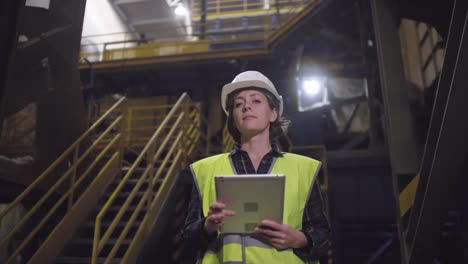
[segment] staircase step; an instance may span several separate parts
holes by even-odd
[[[146,170],[146,167],[137,167],[133,170],[133,174],[140,175]],[[120,170],[124,173],[124,176],[130,169],[130,167],[126,167],[128,166],[124,167]],[[154,169],[155,173],[158,169],[160,164],[155,164]],[[165,171],[166,173],[168,169],[169,168],[164,168],[166,169],[163,169],[163,175]],[[170,162],[167,163],[170,165]]]
[[[129,191],[120,191],[116,197],[116,199],[120,198],[121,199],[125,198],[125,199],[129,196],[131,192]],[[145,192],[143,191],[139,191],[135,193],[134,198],[138,198],[143,196]],[[106,192],[104,195],[104,197],[108,198],[110,197],[112,193]]]
[[[93,248],[93,237],[84,237],[82,238],[73,238],[68,244],[66,248],[62,251],[61,256],[64,257],[69,257],[73,258],[78,257],[85,258],[89,258],[92,256]],[[107,256],[116,244],[118,238],[109,238],[106,242],[100,253],[100,256]],[[126,250],[131,243],[131,239],[123,239],[119,246],[116,248],[117,250],[115,254],[116,258],[122,257],[125,253]]]
[[[142,173],[147,168],[145,167],[137,167],[132,171]],[[130,169],[130,167],[129,166],[125,166],[120,169],[124,172],[128,172]]]
[[[75,234],[75,238],[91,238],[94,236],[95,228],[95,223],[90,221],[85,223],[84,223],[80,230],[80,231],[76,236]],[[114,230],[111,235],[111,238],[114,238],[120,235],[124,228],[127,223],[128,222],[122,221],[118,223],[117,224]],[[136,222],[130,225],[130,227],[128,231],[128,236],[133,236],[137,231],[141,224],[141,220]],[[111,222],[102,222],[101,227],[101,232],[106,232],[110,226]]]
[[[84,226],[89,227],[93,227],[95,226],[95,222],[87,221],[84,225]],[[110,226],[111,222],[102,222],[101,225],[102,227],[106,227]],[[117,225],[117,227],[123,227],[127,224],[124,222],[119,222]],[[134,223],[133,222],[132,227],[137,227],[142,223],[138,221]]]
[[[72,241],[73,244],[92,245],[93,241],[93,239],[91,238],[76,238],[72,239]],[[118,239],[114,238],[109,238],[106,243],[106,245],[112,245],[116,243]],[[123,239],[121,243],[121,245],[128,245],[131,243],[131,239]]]
[[[132,187],[136,185],[139,180],[140,179],[128,179],[125,183],[124,188]],[[121,180],[122,179],[118,179],[112,183],[111,184],[112,189],[114,189],[120,184]],[[155,185],[156,186],[161,183],[165,179],[161,177],[160,177],[156,180]],[[146,180],[143,180],[142,186],[147,186],[148,184],[148,179],[144,179]]]
[[[130,205],[132,206],[128,206],[126,212],[132,212],[136,210],[137,206],[135,205]],[[121,207],[122,206],[110,206],[109,209],[111,211],[119,211]],[[145,207],[144,207],[140,209],[140,212],[146,212],[147,208]]]
[[[57,264],[87,264],[91,263],[92,259],[88,257],[58,257],[55,261],[54,263]],[[123,259],[117,258],[109,262],[109,263],[114,264],[120,264],[122,260]],[[105,262],[105,258],[98,258],[97,261],[97,263],[103,263]]]
[[[130,194],[130,192],[124,191],[118,194],[115,198],[111,206],[114,209],[124,204],[125,200],[126,201]],[[137,191],[131,200],[129,206],[136,206],[143,198],[144,193],[145,195],[145,191]],[[110,198],[111,194],[107,193],[102,197],[105,199],[102,199],[98,206],[97,210],[101,210],[101,209],[104,205],[105,202]],[[153,199],[157,192],[153,191],[151,195],[151,199],[152,197]],[[108,212],[115,212],[115,210],[111,210]],[[131,210],[127,210],[128,213]]]

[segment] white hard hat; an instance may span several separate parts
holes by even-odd
[[[259,88],[264,89],[268,91],[275,96],[279,103],[278,115],[281,116],[283,111],[283,103],[282,96],[278,94],[277,90],[271,81],[265,76],[261,73],[257,71],[245,71],[236,76],[232,82],[223,86],[221,95],[221,99],[222,107],[226,114],[229,115],[227,107],[227,99],[228,95],[236,90],[246,88]]]

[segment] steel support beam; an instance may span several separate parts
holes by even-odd
[[[467,137],[468,131],[468,120],[466,100],[468,96],[468,90],[466,89],[468,66],[468,11],[465,5],[464,10],[463,24],[459,32],[461,39],[457,51],[452,78],[446,83],[439,82],[439,89],[449,89],[446,104],[440,126],[431,123],[430,130],[435,129],[438,133],[434,149],[434,153],[427,177],[427,183],[423,197],[416,196],[416,199],[422,198],[419,214],[415,215],[417,219],[415,227],[414,239],[409,253],[409,263],[431,263],[435,255],[442,222],[454,197],[455,192],[461,179],[462,170],[467,153],[468,141]]]
[[[129,20],[127,21],[129,25],[133,27],[138,26],[142,26],[154,24],[173,23],[175,23],[174,19],[171,17],[165,17],[163,18],[142,19],[137,19],[130,21]]]
[[[442,70],[439,76],[438,88],[433,108],[424,151],[419,172],[420,178],[408,226],[406,239],[410,244],[414,237],[416,227],[422,204],[422,198],[424,195],[429,177],[428,177],[433,160],[439,133],[438,129],[441,125],[444,117],[444,111],[450,91],[447,87],[450,87],[458,56],[458,51],[462,36],[461,29],[463,29],[468,3],[462,0],[458,0],[454,2],[452,15],[447,35],[444,60]]]
[[[356,103],[353,110],[351,115],[347,121],[344,128],[342,133],[348,133],[349,129],[350,129],[351,125],[355,118],[359,109],[361,104],[360,103]]]
[[[206,28],[207,14],[207,5],[206,1],[208,0],[201,0],[201,15],[200,22],[201,26],[200,31],[200,39],[205,39]]]
[[[379,72],[384,104],[384,112],[386,128],[385,133],[390,154],[394,189],[395,200],[398,201],[399,193],[404,187],[418,171],[418,162],[414,132],[408,101],[408,88],[405,80],[398,29],[398,22],[399,18],[395,15],[395,10],[394,1],[384,0],[372,0],[371,7],[379,66]],[[399,202],[396,203],[397,215],[397,224],[400,241],[401,255],[401,263],[407,263],[407,249],[403,233],[404,227],[400,218]]]
[[[392,167],[393,175],[415,174],[418,169],[418,164],[415,141],[413,134],[413,124],[411,119],[408,101],[408,88],[405,80],[398,29],[398,19],[394,16],[393,8],[390,4],[395,1],[382,0],[373,0],[371,2],[379,65],[379,71],[384,103],[385,118],[386,124],[386,135],[390,152],[390,156]]]
[[[383,245],[379,247],[375,253],[368,259],[366,263],[376,263],[381,256],[388,250],[394,241],[395,239],[392,237],[390,237]]]
[[[150,0],[115,0],[117,1],[112,1],[112,3],[116,5],[133,4],[141,2],[150,2]]]
[[[364,0],[357,0],[355,6],[357,23],[360,39],[362,58],[362,63],[366,69],[365,72],[367,96],[367,105],[369,109],[369,122],[370,120],[369,135],[370,141],[369,148],[374,150],[383,147],[382,128],[380,118],[380,114],[379,103],[381,102],[376,95],[376,90],[379,89],[378,82],[377,61],[374,57],[374,48],[369,45],[369,41],[371,37],[372,24],[371,23],[372,19],[370,7],[370,1]]]

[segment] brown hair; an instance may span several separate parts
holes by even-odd
[[[236,127],[234,122],[233,111],[234,99],[241,91],[248,90],[256,90],[263,93],[267,97],[269,105],[272,110],[275,109],[278,114],[277,120],[270,122],[269,133],[270,141],[271,143],[275,142],[279,138],[287,132],[287,128],[289,125],[290,121],[279,116],[279,105],[280,103],[272,93],[267,90],[262,88],[252,87],[245,88],[239,89],[229,94],[227,98],[227,109],[229,114],[227,121],[228,130],[231,135],[236,142],[240,144],[241,135],[239,131]]]

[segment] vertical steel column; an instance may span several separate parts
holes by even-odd
[[[416,200],[419,200],[420,208],[411,215],[409,230],[413,238],[409,254],[409,263],[432,263],[439,238],[442,221],[448,210],[453,199],[462,175],[463,166],[467,156],[468,140],[466,136],[468,132],[468,121],[466,100],[468,96],[468,90],[466,89],[468,66],[468,10],[466,2],[458,0],[455,6],[451,25],[447,52],[438,88],[448,90],[445,106],[441,110],[441,119],[434,122],[435,106],[427,143],[434,143],[427,147],[434,151],[427,169],[427,175],[420,175],[426,178],[424,191],[416,196]],[[452,37],[457,40],[457,36],[461,37],[460,41],[450,43]],[[457,12],[462,15],[455,19]],[[457,45],[454,50],[448,48],[453,48],[453,44]],[[434,140],[430,140],[433,136]]]
[[[0,41],[0,106],[0,124],[3,124],[4,114],[4,101],[6,89],[7,84],[5,80],[8,75],[9,66],[13,56],[17,38],[16,36],[17,26],[19,18],[20,9],[24,6],[25,0],[20,1],[14,0],[7,0],[5,1],[1,1],[0,6],[0,26],[2,33],[2,38]],[[1,135],[3,126],[0,126],[0,135]]]
[[[201,9],[200,26],[200,39],[205,39],[206,31],[206,23],[207,9],[206,0],[201,0]]]
[[[369,148],[373,150],[382,147],[383,143],[381,137],[379,137],[381,126],[379,119],[376,100],[377,78],[378,80],[376,69],[377,62],[369,56],[373,51],[369,46],[368,42],[370,39],[370,30],[372,30],[370,23],[368,23],[371,18],[370,9],[370,3],[366,0],[358,0],[355,5],[361,47],[362,59],[362,63],[367,71],[365,75],[366,81],[365,83],[367,92],[367,105],[369,109],[369,117],[370,123],[369,132],[370,144]]]
[[[408,224],[406,240],[410,243],[414,239],[414,235],[420,212],[422,205],[422,198],[424,195],[429,177],[428,177],[432,163],[432,159],[436,150],[436,146],[439,133],[438,127],[440,127],[444,118],[444,111],[449,95],[449,89],[455,68],[458,54],[459,45],[462,37],[461,30],[463,27],[466,14],[467,3],[462,0],[458,0],[454,2],[450,26],[448,32],[446,39],[446,47],[443,68],[440,74],[439,79],[437,92],[432,110],[430,125],[423,155],[419,172],[420,180],[417,188],[416,195]]]
[[[380,78],[384,103],[385,122],[386,126],[385,133],[390,154],[395,198],[397,202],[397,222],[400,240],[401,255],[402,263],[407,263],[407,249],[403,233],[404,227],[400,218],[399,193],[418,171],[418,162],[412,122],[408,102],[408,89],[405,81],[398,28],[398,18],[394,14],[393,1],[383,0],[372,0],[371,5],[379,67]]]
[[[385,117],[387,126],[386,133],[390,150],[390,156],[394,173],[401,175],[406,174],[412,174],[416,173],[418,165],[416,153],[416,148],[413,133],[413,124],[411,119],[408,101],[408,90],[404,75],[400,44],[397,25],[397,19],[392,14],[391,9],[387,0],[375,0],[371,2],[378,56],[381,85],[384,99],[385,109]]]

